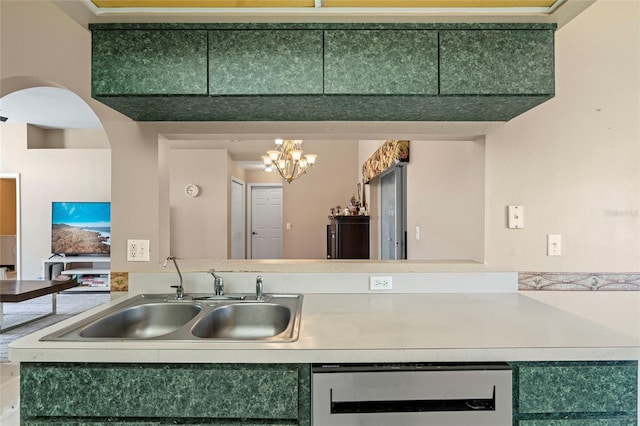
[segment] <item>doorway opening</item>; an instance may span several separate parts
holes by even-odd
[[[21,279],[20,254],[21,239],[20,232],[20,175],[17,173],[0,173],[0,199],[3,207],[0,211],[0,276],[4,279]]]

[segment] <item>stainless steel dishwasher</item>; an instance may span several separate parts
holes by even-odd
[[[512,371],[507,363],[466,363],[462,364],[424,363],[405,364],[313,364],[312,369],[312,409],[314,426],[351,426],[355,425],[380,426],[503,426],[512,426]]]

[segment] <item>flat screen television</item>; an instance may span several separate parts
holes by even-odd
[[[111,229],[110,202],[52,202],[51,253],[65,255],[101,255],[106,256],[110,254],[111,241],[110,234]]]

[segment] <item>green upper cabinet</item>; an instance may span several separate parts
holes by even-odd
[[[545,95],[554,94],[554,31],[550,30],[447,30],[440,31],[440,95]]]
[[[322,30],[215,30],[209,32],[209,87],[211,95],[275,95],[298,94],[322,94]]]
[[[429,30],[326,30],[324,43],[325,49],[324,78],[326,94],[393,95],[438,95],[438,32]]]
[[[131,95],[207,95],[207,32],[198,30],[108,30],[92,32],[92,92],[94,96]]]

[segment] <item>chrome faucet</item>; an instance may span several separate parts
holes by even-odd
[[[257,276],[256,281],[256,300],[260,301],[264,300],[263,291],[264,287],[263,286],[263,277],[261,276]]]
[[[173,256],[168,256],[165,261],[162,267],[166,267],[169,260],[172,260],[174,264],[179,277],[179,282],[181,283],[177,286],[171,286],[172,288],[176,288],[176,294],[175,299],[179,300],[183,299],[185,294],[184,292],[183,279],[175,257]]]
[[[210,269],[209,272],[214,278],[214,296],[220,296],[224,295],[224,285],[223,278],[216,274],[214,270],[215,269]]]

